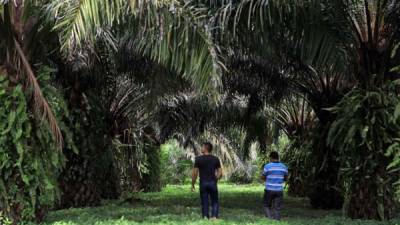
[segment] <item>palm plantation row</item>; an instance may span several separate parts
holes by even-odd
[[[257,144],[260,153],[266,153],[281,131],[290,139],[290,148],[284,150],[284,158],[289,162],[290,174],[298,174],[289,179],[289,195],[309,197],[312,207],[328,209],[345,207],[346,217],[390,220],[396,212],[400,157],[400,109],[398,76],[400,72],[400,2],[393,0],[262,0],[224,1],[90,0],[2,0],[0,4],[0,143],[0,220],[17,222],[25,220],[41,221],[50,209],[98,205],[101,199],[118,198],[123,193],[134,191],[158,191],[160,187],[159,147],[169,139],[175,138],[189,151],[196,149],[200,140],[209,139],[218,142],[220,154],[225,161],[244,160],[249,156],[251,146]]]

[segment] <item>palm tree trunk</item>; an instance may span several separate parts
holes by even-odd
[[[63,152],[67,161],[59,178],[58,182],[61,193],[61,200],[57,208],[81,207],[88,206],[95,206],[100,204],[101,196],[94,179],[95,173],[93,164],[94,162],[90,155],[93,142],[90,138],[91,137],[90,132],[94,132],[91,129],[88,108],[85,102],[79,77],[77,74],[70,73],[70,67],[60,62],[59,65],[60,74],[66,87],[71,87],[65,97],[68,102],[70,110],[70,117],[64,119],[66,124],[70,129],[72,133],[73,140],[77,149],[77,153],[69,146],[64,147]]]
[[[67,162],[60,176],[58,181],[61,192],[61,200],[58,208],[82,207],[87,206],[96,206],[100,204],[101,197],[94,178],[95,176],[93,161],[90,157],[90,148],[91,150],[90,142],[85,135],[88,128],[81,120],[81,118],[87,118],[84,114],[79,112],[73,114],[70,127],[72,127],[76,124],[80,124],[78,130],[73,130],[74,141],[77,145],[78,151],[76,154],[73,149],[69,149],[68,147],[64,148],[64,154],[67,160]]]
[[[312,154],[314,166],[313,166],[316,170],[315,174],[312,175],[309,184],[310,184],[308,197],[310,198],[310,203],[314,208],[329,209],[341,209],[344,202],[344,197],[340,190],[340,186],[338,177],[339,173],[340,163],[337,159],[337,154],[334,149],[328,146],[327,140],[330,124],[329,119],[325,120],[321,120],[315,132],[313,144]],[[329,116],[324,118],[330,118]]]
[[[383,184],[376,180],[376,178],[368,179],[362,179],[358,181],[351,184],[349,192],[350,196],[346,208],[346,212],[347,216],[353,219],[374,219],[385,220],[393,218],[396,206],[396,204],[394,200],[394,196],[392,196],[393,190],[389,191],[392,187],[390,186],[382,187]],[[387,174],[380,174],[384,176]],[[389,190],[384,190],[387,188]]]
[[[345,209],[347,216],[353,219],[364,219],[385,220],[393,218],[396,208],[395,198],[394,193],[395,193],[393,184],[398,178],[393,174],[388,173],[386,169],[392,159],[382,155],[371,158],[369,153],[367,154],[366,146],[363,146],[359,152],[361,152],[358,165],[367,160],[373,160],[377,162],[375,168],[368,167],[362,169],[359,173],[354,175],[349,184],[347,192],[349,196],[347,202]]]
[[[147,148],[145,151],[148,158],[149,169],[149,173],[144,175],[143,178],[143,189],[148,192],[157,192],[161,191],[161,181],[160,177],[161,173],[160,162],[160,146],[157,144],[151,143]]]

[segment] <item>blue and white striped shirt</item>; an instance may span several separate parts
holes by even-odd
[[[288,175],[288,168],[283,163],[277,162],[273,162],[265,165],[263,170],[263,174],[266,178],[265,189],[271,191],[283,191],[284,185],[284,177]]]

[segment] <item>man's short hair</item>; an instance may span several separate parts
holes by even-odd
[[[275,160],[279,160],[279,156],[278,152],[274,151],[272,151],[269,155],[270,158]]]
[[[204,147],[209,151],[207,152],[212,152],[213,148],[213,145],[209,142],[205,142],[201,145]]]

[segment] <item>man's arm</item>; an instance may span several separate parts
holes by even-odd
[[[286,166],[285,169],[286,170],[284,176],[284,181],[287,182],[288,180],[288,169]]]
[[[217,180],[221,179],[223,175],[223,173],[222,168],[218,168],[216,171],[216,176]]]
[[[288,175],[287,173],[284,177],[284,181],[287,182],[288,180]]]
[[[261,181],[265,182],[266,180],[266,174],[267,172],[265,168],[265,164],[262,169],[260,177]]]
[[[264,182],[266,181],[266,176],[265,176],[262,174],[261,173],[260,180]]]
[[[195,186],[199,172],[198,168],[194,167],[192,170],[192,185],[191,190],[193,191],[195,190]]]
[[[216,178],[218,181],[221,177],[222,178],[223,175],[221,163],[218,157],[217,160],[215,174]]]

